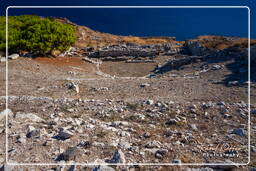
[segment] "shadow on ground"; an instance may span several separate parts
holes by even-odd
[[[177,62],[177,60],[167,62],[167,63],[159,68],[155,68],[155,75],[157,75],[164,74],[173,70],[182,70],[184,65],[187,65],[193,63],[198,63],[200,62],[207,66],[210,64],[218,64],[230,61],[230,63],[224,65],[229,71],[231,71],[231,74],[226,75],[225,79],[220,81],[218,84],[223,84],[226,86],[242,86],[246,84],[249,79],[248,74],[248,60],[247,60],[243,57],[224,56],[220,57],[215,56],[197,57],[196,56],[191,58],[192,57],[188,56],[186,57],[191,59],[181,62]],[[251,61],[251,78],[250,76],[251,82],[256,82],[256,65],[255,61],[253,64]]]

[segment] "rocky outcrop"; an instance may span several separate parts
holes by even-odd
[[[184,65],[188,65],[188,64],[197,62],[203,60],[203,57],[201,56],[194,56],[180,55],[176,55],[174,59],[172,59],[167,62],[162,66],[158,68],[157,68],[155,72],[158,73],[164,72],[168,71],[172,69],[177,69],[182,66]]]
[[[189,40],[187,41],[186,41],[183,48],[184,48],[184,53],[186,53],[190,55],[197,56],[203,56],[208,55],[213,53],[214,51],[207,48],[202,45],[199,41]]]
[[[126,45],[114,45],[112,46],[108,46],[100,49],[93,52],[89,52],[88,55],[88,57],[95,58],[114,57],[126,56],[139,57],[152,57],[158,55],[158,53],[156,49],[148,47],[149,46],[140,46],[134,45],[136,46]]]
[[[118,61],[126,60],[130,57],[154,57],[160,54],[167,55],[171,55],[179,53],[181,50],[180,46],[175,43],[158,44],[146,45],[139,45],[132,43],[129,43],[125,44],[108,46],[101,48],[97,50],[88,50],[87,56],[91,58],[103,58],[107,60],[114,60],[111,58],[115,58],[115,60],[120,60]]]

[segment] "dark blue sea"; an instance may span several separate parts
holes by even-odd
[[[14,15],[35,14],[41,16],[47,16],[64,17],[80,25],[84,25],[96,31],[105,32],[120,35],[149,36],[170,36],[175,37],[179,40],[184,40],[193,38],[200,35],[218,35],[244,37],[248,37],[248,8],[242,8],[174,8],[163,9],[155,8],[135,8],[130,9],[124,8],[101,8],[103,9],[95,8],[67,8],[63,9],[55,8],[32,8],[11,8],[7,11],[9,15]],[[8,6],[32,5],[36,6],[41,5],[47,6],[51,5],[55,6],[57,5],[62,6],[71,5],[76,6],[107,5],[111,6],[116,5],[149,5],[192,6],[198,5],[213,6],[248,6],[250,9],[251,17],[251,21],[253,21],[256,8],[255,1],[251,0],[199,0],[165,0],[157,1],[147,0],[113,1],[93,0],[95,1],[78,0],[74,1],[60,0],[55,1],[51,0],[42,0],[32,1],[28,0],[24,1],[20,0],[7,1],[1,3],[1,15],[5,15],[5,8]],[[252,22],[251,31],[251,37],[255,39],[255,22]]]

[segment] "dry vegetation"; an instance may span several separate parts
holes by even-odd
[[[236,47],[247,48],[248,46],[248,39],[246,38],[231,38],[233,39],[231,42],[229,38],[222,36],[200,36],[196,38],[198,39],[194,39],[193,41],[199,41],[206,47],[210,49],[215,49],[222,50],[228,48]],[[251,40],[251,45],[255,45],[256,44],[256,40]]]
[[[116,44],[125,43],[134,43],[142,45],[148,44],[169,43],[175,41],[173,38],[161,37],[146,37],[126,36],[119,36],[106,33],[103,33],[91,30],[90,28],[83,26],[78,26],[77,29],[77,37],[79,37],[76,43],[74,44],[78,47],[99,47]]]

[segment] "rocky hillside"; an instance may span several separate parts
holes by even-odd
[[[248,46],[248,39],[239,37],[230,37],[210,35],[199,36],[193,39],[184,41],[176,41],[176,37],[146,37],[126,36],[114,35],[112,34],[99,32],[91,29],[85,26],[81,26],[74,23],[65,18],[56,18],[56,20],[62,23],[69,24],[73,25],[77,27],[77,41],[75,46],[80,47],[99,47],[108,46],[116,44],[120,44],[133,43],[140,45],[144,45],[161,44],[175,43],[186,46],[189,46],[189,44],[197,44],[205,48],[212,50],[223,50],[229,48],[236,48],[234,47],[247,48]],[[256,45],[256,40],[251,40],[251,46]]]
[[[77,41],[75,44],[76,47],[99,47],[112,45],[116,44],[135,43],[141,45],[152,44],[156,44],[171,43],[175,41],[175,37],[144,37],[128,36],[124,36],[114,35],[112,34],[95,31],[85,26],[80,26],[74,23],[73,23],[67,19],[63,18],[56,18],[56,20],[62,23],[69,24],[71,24],[77,27],[77,34],[76,32],[77,37]]]
[[[13,54],[9,56],[8,67],[8,109],[6,110],[5,63],[0,63],[0,106],[0,141],[4,143],[6,137],[9,144],[0,143],[0,170],[93,170],[123,170],[132,171],[136,170],[177,171],[244,171],[250,169],[255,170],[256,164],[256,88],[255,67],[252,67],[251,94],[250,104],[248,100],[248,71],[247,39],[218,36],[202,36],[183,42],[176,41],[172,38],[146,38],[118,36],[94,31],[86,27],[77,25],[65,19],[56,19],[57,21],[76,26],[77,41],[69,50],[56,55],[53,59],[45,56],[30,58],[29,54]],[[52,163],[60,166],[16,166],[12,168],[5,164],[6,154],[10,163]],[[113,166],[117,164],[124,164],[139,163],[170,164],[176,166]],[[256,48],[255,40],[251,40],[251,58],[255,61]],[[74,166],[74,162],[83,163],[97,163],[97,166]],[[235,163],[247,163],[249,151],[251,152],[251,163],[247,166],[240,166]],[[200,166],[190,166],[189,163],[201,163],[206,165]],[[249,116],[251,121],[251,128],[247,127]],[[250,149],[248,147],[248,139],[250,135],[251,139]],[[5,115],[8,115],[8,126],[5,121]],[[64,162],[73,166],[63,166]],[[207,165],[213,162],[217,165]]]

